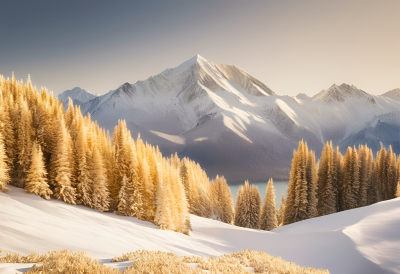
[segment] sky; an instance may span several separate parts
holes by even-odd
[[[48,0],[0,0],[0,73],[9,77],[13,71],[18,78],[26,79],[29,73],[36,87],[45,86],[56,94],[68,89],[78,86],[96,94],[101,94],[114,89],[125,82],[133,83],[159,73],[167,68],[174,67],[197,54],[216,63],[235,64],[263,82],[278,94],[295,95],[301,92],[312,95],[334,84],[349,83],[375,95],[396,88],[400,88],[400,1],[394,0],[367,1],[338,0],[334,1],[322,0],[275,1],[215,0],[192,1],[188,0],[135,1],[79,0],[60,1]]]

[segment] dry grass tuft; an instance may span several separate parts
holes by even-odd
[[[135,261],[135,264],[126,269],[125,273],[202,273],[206,272],[215,273],[250,273],[245,267],[253,269],[254,273],[268,273],[281,274],[285,273],[322,274],[330,273],[326,270],[319,270],[312,268],[300,267],[294,263],[288,262],[279,257],[274,257],[264,252],[247,250],[233,253],[214,258],[195,257],[181,257],[171,253],[156,251],[138,251],[124,254],[120,257],[113,258],[114,262],[127,261]],[[190,266],[187,264],[196,264],[196,267]]]
[[[17,253],[7,253],[2,257],[0,257],[0,263],[37,263],[42,262],[45,258],[47,256],[43,255],[39,255],[35,253],[32,253],[28,255],[24,256],[21,255]],[[1,255],[1,251],[0,253]]]
[[[52,251],[46,254],[44,259],[39,266],[35,265],[31,270],[25,273],[90,273],[109,274],[120,273],[120,271],[100,264],[98,261],[90,258],[83,252],[74,252],[67,250],[60,251]]]
[[[122,256],[113,258],[112,262],[133,261],[135,263],[123,271],[124,274],[139,273],[203,273],[207,272],[212,273],[251,273],[245,268],[248,268],[256,273],[272,273],[277,274],[290,273],[315,274],[330,273],[326,270],[319,270],[312,268],[301,267],[293,263],[285,261],[281,258],[271,256],[264,252],[245,250],[217,257],[208,258],[202,257],[183,257],[167,252],[143,250],[124,254]],[[28,273],[96,273],[107,274],[122,273],[118,270],[102,265],[96,260],[90,258],[83,252],[75,252],[64,250],[62,251],[51,251],[44,255],[32,254],[25,256],[13,253],[8,253],[3,257],[0,258],[0,263],[38,263]]]

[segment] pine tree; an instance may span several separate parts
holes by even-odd
[[[112,138],[114,161],[116,163],[114,171],[113,181],[109,182],[108,186],[110,195],[110,210],[115,210],[118,204],[118,198],[120,190],[123,176],[126,176],[128,181],[132,177],[129,173],[135,172],[135,177],[137,172],[136,169],[136,159],[133,158],[136,157],[135,145],[130,133],[127,129],[125,121],[119,120],[117,125],[114,129],[113,138]],[[131,167],[135,169],[135,171],[130,170],[130,165],[135,164]]]
[[[365,145],[363,146],[359,146],[359,172],[360,190],[357,196],[358,196],[358,204],[359,206],[363,206],[367,205],[368,201],[368,191],[370,187],[372,171],[373,160],[372,151]]]
[[[109,195],[106,182],[106,178],[104,170],[103,162],[98,149],[94,148],[91,154],[91,161],[89,173],[91,185],[91,207],[97,210],[102,211],[106,211],[109,206],[109,200],[108,195]]]
[[[142,187],[142,192],[143,218],[146,220],[151,221],[154,219],[153,208],[153,204],[154,186],[150,176],[150,168],[148,163],[144,144],[142,140],[138,137],[136,144],[136,152],[137,158],[136,162],[137,174],[137,179]]]
[[[42,150],[41,151],[40,145],[35,142],[33,145],[32,154],[31,165],[27,177],[25,186],[25,190],[29,193],[35,194],[40,196],[45,199],[49,200],[52,193],[49,186],[47,182],[47,173],[45,167]]]
[[[273,181],[271,178],[268,182],[265,199],[264,205],[262,209],[260,218],[259,223],[259,228],[263,230],[271,230],[277,227],[278,225],[277,214],[275,204],[275,193],[274,188]]]
[[[132,216],[142,218],[143,214],[143,203],[141,186],[140,186],[137,175],[136,160],[137,160],[133,145],[128,145],[125,149],[127,154],[126,155],[128,158],[126,164],[127,164],[126,169],[123,174],[123,178],[121,184],[120,182],[121,187],[119,193],[119,197],[118,201],[117,212],[122,215],[128,216]]]
[[[281,200],[279,208],[277,215],[278,226],[282,225],[283,221],[284,214],[286,201],[285,200],[284,194],[282,194]]]
[[[226,223],[232,223],[234,216],[232,195],[229,187],[225,179],[222,175],[221,177],[217,175],[215,179],[213,180],[211,184],[212,200],[214,204],[214,209],[213,209],[215,217],[219,220]]]
[[[7,164],[9,168],[9,171],[13,169],[16,161],[16,150],[15,139],[16,139],[14,135],[13,126],[11,122],[10,115],[9,106],[13,104],[13,102],[7,102],[0,90],[0,134],[2,135],[6,158]]]
[[[387,191],[386,188],[387,182],[386,184],[387,172],[388,169],[386,159],[387,161],[387,152],[381,143],[381,149],[377,152],[375,166],[375,175],[377,187],[377,201],[381,201],[385,199]]]
[[[166,185],[164,182],[160,182],[157,187],[156,194],[156,208],[155,223],[160,226],[160,228],[164,230],[166,229],[175,230],[175,227],[172,221],[172,214],[170,196],[171,198],[171,192],[168,182]]]
[[[397,183],[397,159],[396,155],[393,151],[392,146],[389,146],[389,148],[387,154],[387,160],[386,158],[387,163],[386,192],[385,199],[391,199],[395,198]]]
[[[32,115],[29,109],[27,101],[20,94],[17,101],[17,107],[12,118],[16,126],[15,131],[17,152],[16,157],[16,164],[13,166],[15,167],[13,184],[18,187],[24,187],[26,175],[28,171],[30,164],[31,153],[32,147]]]
[[[57,138],[57,145],[55,150],[52,155],[52,166],[54,174],[52,180],[52,184],[54,188],[53,192],[56,199],[63,200],[63,201],[68,203],[75,204],[75,198],[76,194],[75,190],[72,186],[71,177],[72,179],[72,149],[71,138],[68,132],[63,119],[59,120],[60,126]]]
[[[179,167],[180,163],[177,157],[173,162],[169,161],[170,168],[168,168],[169,173],[168,177],[170,186],[171,186],[172,196],[174,219],[175,227],[175,231],[184,233],[185,234],[189,234],[190,224],[189,214],[187,201],[184,188],[179,176]]]
[[[377,177],[378,176],[377,171],[377,162],[373,160],[372,165],[371,174],[369,182],[369,187],[367,191],[367,205],[369,205],[378,202],[378,198],[379,188]]]
[[[235,222],[234,220],[235,225],[244,227],[253,228],[258,228],[259,219],[261,207],[261,198],[258,190],[256,186],[252,185],[250,186],[248,181],[245,181],[245,184],[239,187],[235,207]]]
[[[352,209],[358,207],[358,197],[360,188],[359,177],[359,164],[357,152],[355,148],[349,147],[348,148],[345,155],[343,167],[343,195],[341,198],[342,202],[341,203],[343,207],[342,210]]]
[[[326,143],[323,149],[319,163],[318,176],[318,205],[317,207],[318,211],[318,215],[321,216],[337,212],[337,191],[338,191],[336,182],[337,174],[337,169],[335,168],[334,155],[332,143],[331,141]]]
[[[87,131],[82,120],[78,126],[76,140],[74,144],[74,149],[75,169],[74,173],[75,177],[76,195],[76,203],[85,205],[90,207],[91,201],[91,189],[89,177],[88,162],[87,156],[88,156]]]
[[[308,150],[307,144],[300,140],[298,150],[294,152],[288,187],[288,191],[283,222],[283,224],[287,224],[314,217],[317,215],[317,200],[316,196],[317,188],[317,173],[314,152]]]
[[[5,191],[7,190],[6,186],[8,183],[10,179],[9,174],[9,169],[7,163],[7,158],[3,141],[3,137],[1,133],[0,134],[0,189],[1,191]]]
[[[334,174],[333,180],[333,184],[334,188],[336,188],[337,195],[336,196],[336,212],[340,211],[342,206],[341,205],[341,201],[340,197],[342,196],[343,190],[343,183],[342,185],[343,177],[343,156],[340,152],[338,145],[335,150],[334,148],[333,155],[333,167],[332,174]]]
[[[317,169],[315,158],[315,155],[313,151],[307,151],[306,175],[307,189],[307,218],[312,218],[317,216],[318,214],[317,207],[318,203],[317,196],[318,178]]]

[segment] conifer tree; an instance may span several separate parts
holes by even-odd
[[[71,138],[69,134],[65,125],[64,119],[60,119],[59,122],[60,128],[57,137],[57,143],[56,148],[52,155],[52,166],[54,172],[51,184],[55,187],[53,191],[55,198],[63,201],[68,203],[75,204],[75,198],[76,194],[75,190],[72,186],[71,177],[72,179],[72,149]]]
[[[106,178],[102,159],[99,152],[97,148],[93,148],[91,155],[90,168],[89,173],[91,185],[91,207],[97,210],[102,211],[106,211],[109,206],[109,195],[107,187]]]
[[[156,208],[155,223],[160,226],[160,228],[164,230],[166,229],[175,230],[175,227],[172,220],[172,215],[171,202],[170,200],[171,196],[171,192],[170,187],[168,183],[160,182],[157,187],[156,196]]]
[[[381,201],[385,198],[386,194],[386,188],[387,182],[386,184],[387,172],[388,168],[386,160],[387,160],[387,152],[381,143],[381,149],[377,152],[375,166],[375,175],[377,187],[377,201]]]
[[[159,169],[159,164],[157,158],[157,153],[156,149],[150,146],[146,146],[146,155],[147,161],[149,168],[149,179],[151,183],[150,187],[145,191],[147,191],[148,199],[149,203],[147,207],[147,218],[151,220],[154,220],[156,212],[156,195],[155,193],[160,180]]]
[[[126,162],[126,169],[124,172],[122,177],[127,179],[123,180],[122,179],[119,195],[117,210],[119,214],[127,216],[132,216],[142,218],[143,214],[143,202],[141,186],[140,186],[137,175],[136,160],[137,160],[134,148],[132,144],[125,148],[127,157]]]
[[[286,201],[285,200],[284,194],[282,193],[281,201],[280,204],[279,209],[277,215],[278,226],[282,225],[283,221],[284,214]]]
[[[397,185],[397,159],[396,155],[393,151],[392,146],[389,146],[389,148],[387,154],[387,160],[386,158],[387,164],[387,168],[386,189],[386,195],[384,196],[385,200],[395,198],[396,189]]]
[[[10,179],[9,174],[9,169],[7,163],[7,158],[3,141],[3,137],[1,133],[0,134],[0,189],[1,191],[5,191],[7,190],[6,186],[8,183]]]
[[[288,187],[288,191],[283,222],[283,224],[287,224],[310,218],[315,217],[317,213],[316,207],[317,207],[316,191],[317,185],[317,175],[314,152],[308,150],[307,144],[300,140],[298,150],[294,152],[293,156],[289,182]]]
[[[108,185],[110,197],[110,210],[115,210],[119,202],[118,198],[120,190],[123,176],[126,176],[128,181],[129,179],[137,176],[136,163],[136,156],[135,145],[133,140],[126,126],[126,122],[120,120],[114,130],[112,141],[113,146],[113,150],[114,160],[116,164],[114,171],[113,181],[110,181]],[[134,168],[135,171],[130,170],[130,167]],[[127,174],[135,172],[135,175],[131,174]],[[137,181],[137,177],[135,180]]]
[[[25,190],[29,193],[35,194],[40,196],[45,199],[49,200],[52,193],[49,186],[47,182],[47,174],[43,157],[43,154],[39,144],[35,142],[33,145],[32,154],[31,165],[27,175]]]
[[[215,217],[223,222],[228,223],[232,223],[234,215],[233,208],[233,204],[232,195],[229,187],[225,179],[222,175],[221,177],[217,175],[215,179],[212,181],[211,186],[212,196],[212,200],[214,204],[214,209],[213,209]]]
[[[337,194],[338,188],[336,182],[337,175],[337,171],[335,167],[333,147],[331,141],[326,143],[323,149],[319,163],[318,176],[318,215],[321,216],[337,212]]]
[[[318,179],[317,168],[315,159],[315,155],[313,151],[307,151],[306,175],[307,189],[307,218],[312,218],[318,216],[317,205],[318,204],[317,195]]]
[[[396,198],[399,198],[400,196],[400,179],[397,183],[396,192]]]
[[[88,155],[87,133],[82,121],[77,125],[78,129],[74,146],[75,171],[74,171],[76,191],[76,203],[85,205],[90,206],[91,202],[91,189],[90,185],[88,165],[89,165],[87,157]]]
[[[359,164],[357,152],[355,148],[349,147],[348,148],[345,155],[343,167],[343,196],[341,197],[342,201],[341,203],[343,207],[342,210],[352,209],[358,207],[358,198],[360,186],[359,179]]]
[[[181,232],[185,234],[189,234],[190,227],[190,223],[188,207],[187,201],[184,188],[179,176],[179,161],[175,161],[175,163],[169,163],[172,167],[168,169],[169,173],[168,177],[170,181],[171,190],[173,194],[172,199],[173,203],[175,228],[176,231]]]
[[[358,206],[363,206],[367,205],[368,201],[368,190],[370,187],[372,171],[373,160],[372,151],[365,145],[361,146],[359,146],[359,172],[360,190],[357,196],[358,198]]]
[[[10,170],[14,169],[14,164],[16,161],[16,152],[15,137],[13,129],[13,126],[11,122],[10,115],[9,106],[14,104],[5,98],[4,98],[2,93],[0,89],[0,134],[2,135],[7,164]]]
[[[277,227],[278,225],[277,214],[275,204],[275,193],[274,188],[273,181],[271,178],[268,182],[265,199],[264,205],[261,211],[261,214],[259,222],[259,228],[263,230],[271,230]]]
[[[16,163],[14,166],[14,178],[13,183],[18,187],[24,187],[26,175],[28,171],[30,164],[31,153],[32,145],[32,117],[27,101],[20,94],[17,101],[17,106],[15,110],[13,120],[16,127],[15,129],[16,143],[17,152],[16,155]]]
[[[137,161],[136,159],[137,177],[138,182],[142,187],[142,196],[143,214],[143,218],[150,221],[154,219],[153,210],[153,204],[154,186],[150,176],[150,169],[147,158],[143,141],[141,140],[139,136],[136,142],[136,149]]]
[[[342,196],[343,190],[343,183],[342,185],[343,177],[343,156],[340,151],[338,145],[333,151],[333,174],[335,175],[333,178],[333,184],[337,190],[336,201],[336,212],[341,210],[341,201],[340,197]]]
[[[235,225],[244,227],[253,228],[258,228],[261,206],[261,198],[258,190],[256,186],[252,185],[250,186],[248,181],[245,181],[245,184],[239,187],[235,207],[235,222],[234,220]]]

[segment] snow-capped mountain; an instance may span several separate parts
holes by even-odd
[[[329,89],[321,91],[312,98],[317,99],[318,99],[322,100],[326,102],[343,102],[347,100],[347,99],[356,98],[362,99],[362,98],[370,102],[371,103],[375,103],[374,97],[364,91],[359,89],[353,85],[349,85],[344,83],[340,85],[333,84]]]
[[[400,102],[400,88],[396,88],[398,89],[394,89],[387,92],[383,94],[382,95],[382,96],[390,98],[394,100],[399,100]]]
[[[78,87],[76,87],[70,90],[67,90],[58,95],[58,99],[63,103],[64,107],[67,107],[68,105],[69,98],[71,98],[74,103],[75,104],[79,105],[87,102],[96,97],[96,96],[90,93],[85,90]]]
[[[91,117],[98,121],[100,125],[112,131],[119,119],[125,119],[134,136],[139,133],[148,142],[158,145],[164,154],[177,152],[182,156],[187,156],[199,162],[212,177],[218,173],[226,176],[230,182],[238,182],[248,178],[254,180],[266,180],[266,177],[287,178],[293,151],[297,146],[299,140],[304,139],[318,154],[326,141],[331,140],[338,145],[352,145],[367,143],[373,148],[378,148],[381,141],[386,145],[393,144],[395,152],[400,153],[399,119],[398,113],[400,102],[384,96],[375,96],[350,85],[334,85],[311,98],[303,94],[294,97],[288,96],[279,96],[264,84],[236,66],[215,64],[198,55],[174,68],[168,69],[159,74],[134,84],[126,83],[104,95],[95,98],[81,105],[83,111],[91,113]]]

